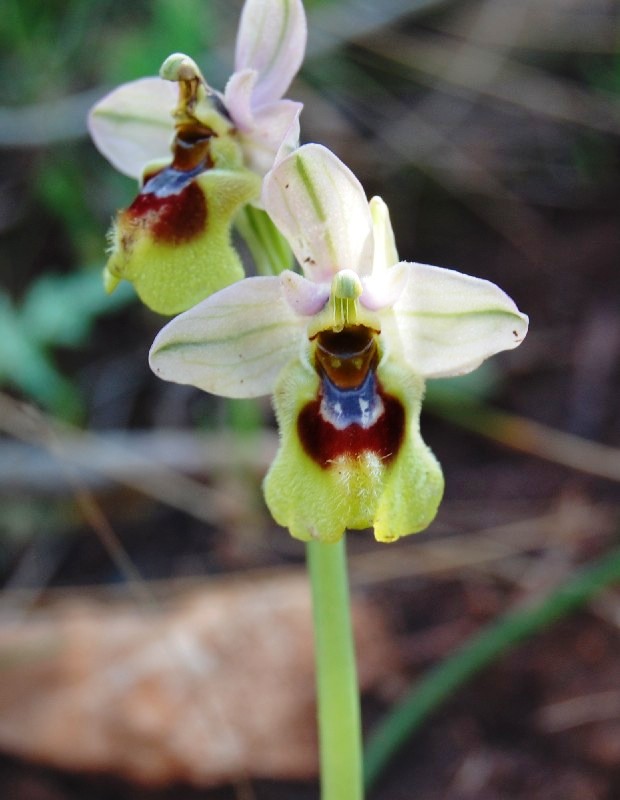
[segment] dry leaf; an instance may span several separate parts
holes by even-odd
[[[153,612],[74,596],[15,625],[4,623],[0,628],[0,656],[3,665],[0,686],[0,749],[65,769],[107,771],[150,785],[179,781],[205,786],[250,777],[301,779],[317,774],[317,753],[315,735],[314,678],[310,600],[306,577],[298,574],[249,580],[224,581],[177,599],[171,606]],[[358,599],[353,605],[361,685],[368,689],[396,669],[396,649],[378,610],[366,600]]]

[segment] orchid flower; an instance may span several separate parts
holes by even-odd
[[[249,203],[260,205],[261,180],[274,163],[277,154],[289,152],[298,144],[300,103],[282,98],[303,61],[306,39],[306,23],[302,0],[246,0],[241,17],[236,46],[235,69],[222,94],[209,86],[192,58],[175,53],[163,63],[159,77],[146,78],[119,86],[95,105],[89,116],[89,130],[98,149],[120,172],[140,180],[140,192],[129,208],[119,212],[110,234],[110,256],[106,268],[106,283],[111,291],[121,279],[131,280],[143,301],[157,312],[172,314],[185,309],[217,290],[243,277],[242,263],[230,240],[230,229],[236,213]]]
[[[279,450],[264,482],[266,501],[276,521],[301,540],[337,541],[347,529],[373,528],[377,541],[392,541],[430,525],[443,493],[443,478],[438,462],[420,437],[419,418],[426,379],[467,373],[496,352],[517,347],[527,332],[528,319],[495,284],[445,268],[399,261],[386,205],[376,196],[368,203],[362,187],[350,170],[324,147],[310,143],[281,160],[266,177],[263,189],[263,205],[291,244],[304,276],[288,270],[277,277],[252,277],[228,287],[168,323],[155,339],[150,356],[151,367],[160,377],[230,397],[250,397],[272,393],[281,436]]]

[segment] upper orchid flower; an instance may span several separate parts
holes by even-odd
[[[225,289],[170,322],[158,335],[151,350],[151,366],[160,377],[235,398],[273,393],[281,437],[280,449],[265,481],[266,500],[275,519],[300,539],[338,540],[346,528],[374,527],[376,539],[388,542],[426,527],[435,515],[444,488],[440,466],[419,435],[419,418],[425,379],[467,373],[495,352],[516,347],[525,337],[528,321],[507,295],[490,282],[438,267],[398,261],[387,208],[378,197],[368,203],[358,179],[332,154],[320,145],[306,145],[282,160],[264,180],[263,205],[289,241],[306,277],[287,271],[276,277],[249,278]]]
[[[122,173],[140,179],[140,193],[129,208],[119,213],[110,235],[111,251],[105,274],[110,289],[122,278],[132,281],[145,304],[162,313],[177,313],[243,276],[241,261],[230,241],[230,228],[235,214],[248,203],[260,203],[261,178],[272,168],[277,153],[292,150],[298,143],[300,103],[282,98],[303,61],[306,39],[306,22],[301,0],[246,0],[239,25],[234,71],[222,95],[207,84],[195,62],[179,53],[166,59],[157,78],[146,78],[122,85],[101,100],[90,112],[89,129],[97,148]]]

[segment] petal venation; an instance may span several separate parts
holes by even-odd
[[[301,147],[279,162],[266,177],[263,186],[263,205],[276,224],[287,238],[306,276],[316,282],[330,282],[333,275],[344,269],[350,269],[362,276],[371,273],[373,257],[372,220],[363,188],[351,171],[328,149],[318,144],[309,144]]]
[[[248,68],[256,70],[259,74],[253,97],[253,106],[257,107],[279,99],[283,96],[300,67],[305,53],[307,30],[304,8],[301,0],[247,0],[242,11],[237,38],[235,62],[235,70],[242,70]]]
[[[433,378],[464,374],[476,368],[483,360],[500,351],[512,349],[520,344],[527,333],[528,319],[502,290],[491,282],[447,269],[420,264],[405,264],[409,274],[407,282],[394,306],[391,314],[386,314],[386,324],[391,327],[385,338],[416,373],[428,378]]]
[[[148,77],[124,84],[115,89],[99,101],[91,110],[88,119],[88,128],[95,145],[117,170],[130,177],[139,178],[146,163],[170,156],[170,147],[175,131],[172,113],[177,103],[178,89],[175,84],[157,77]]]
[[[157,336],[150,351],[150,364],[153,371],[163,379],[184,384],[190,384],[214,394],[236,398],[261,396],[272,392],[277,376],[287,362],[297,354],[305,322],[294,311],[285,297],[280,279],[275,277],[254,277],[243,280],[220,291],[168,323]]]

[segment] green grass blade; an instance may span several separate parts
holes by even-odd
[[[371,736],[365,751],[365,779],[367,788],[373,785],[390,760],[413,733],[440,704],[446,700],[471,677],[518,643],[583,605],[604,588],[620,580],[620,546],[593,564],[582,569],[536,605],[507,614],[472,637],[452,656],[431,670],[403,699],[387,716]]]

